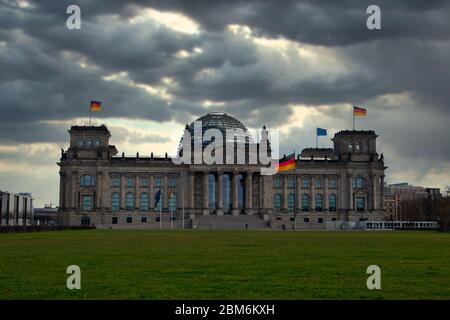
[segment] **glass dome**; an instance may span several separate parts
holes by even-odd
[[[186,126],[186,130],[188,130],[192,143],[194,140],[194,123],[197,122],[201,122],[202,128],[202,137],[195,137],[201,139],[202,139],[203,135],[207,129],[216,129],[220,131],[227,142],[232,142],[236,140],[241,141],[251,142],[251,138],[248,130],[244,124],[237,119],[222,112],[211,112],[199,118],[194,122],[189,125]],[[209,143],[210,140],[204,139],[202,144]],[[231,137],[229,131],[227,137],[227,130],[230,131],[231,129]]]

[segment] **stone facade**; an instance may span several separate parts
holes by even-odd
[[[117,149],[109,144],[110,133],[105,126],[72,126],[70,132],[70,146],[67,151],[62,150],[60,162],[60,203],[57,222],[61,225],[94,225],[98,227],[125,228],[192,227],[205,215],[227,216],[250,215],[265,220],[268,227],[278,228],[282,225],[305,229],[324,229],[327,221],[349,221],[380,220],[385,217],[383,190],[385,165],[383,159],[376,152],[376,134],[372,131],[340,131],[333,137],[334,149],[306,149],[296,158],[296,169],[271,175],[261,175],[261,164],[185,164],[175,165],[169,156],[158,157],[153,155],[129,157],[124,155],[117,156]],[[158,192],[161,200],[156,203]],[[213,116],[221,119],[221,113]]]

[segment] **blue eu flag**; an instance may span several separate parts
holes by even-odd
[[[155,208],[156,208],[160,200],[161,194],[161,189],[160,189],[156,192],[155,197]]]
[[[327,130],[322,128],[317,128],[317,136],[326,136],[327,134]]]

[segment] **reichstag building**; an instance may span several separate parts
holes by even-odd
[[[118,152],[116,146],[109,144],[110,133],[106,126],[72,126],[70,130],[70,147],[66,150],[61,150],[60,169],[60,191],[58,224],[71,226],[90,225],[100,228],[188,228],[211,229],[272,228],[325,229],[335,224],[380,220],[385,218],[383,192],[385,164],[383,158],[376,151],[376,135],[374,131],[342,130],[332,138],[334,148],[305,148],[295,159],[295,169],[270,175],[262,174],[261,169],[268,166],[260,161],[250,161],[250,150],[259,150],[264,142],[267,147],[267,155],[271,156],[271,146],[266,127],[261,128],[261,140],[250,139],[246,134],[248,130],[239,120],[224,113],[213,112],[199,118],[195,123],[202,123],[202,130],[213,129],[224,134],[230,130],[245,133],[243,155],[244,161],[230,163],[226,161],[209,164],[203,162],[177,163],[167,155],[140,154],[130,157]],[[184,134],[177,154],[186,157],[186,151],[191,152],[194,159],[195,148],[186,149],[186,139]],[[194,123],[186,126],[185,132],[195,136]],[[234,159],[240,156],[239,150],[232,154]],[[201,149],[208,147],[203,142]],[[231,144],[239,144],[233,139]],[[195,144],[193,138],[188,142]]]

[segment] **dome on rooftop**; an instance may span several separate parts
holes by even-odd
[[[194,126],[195,122],[201,122],[202,128],[202,137],[206,130],[211,129],[215,129],[219,130],[222,134],[226,141],[234,141],[234,136],[227,137],[227,131],[231,130],[236,136],[238,140],[242,138],[246,141],[251,141],[251,137],[247,128],[242,122],[235,118],[222,112],[211,112],[199,118],[190,124],[185,126],[189,133],[191,137],[191,141],[195,140],[194,139]],[[204,141],[204,143],[208,143],[208,141]]]

